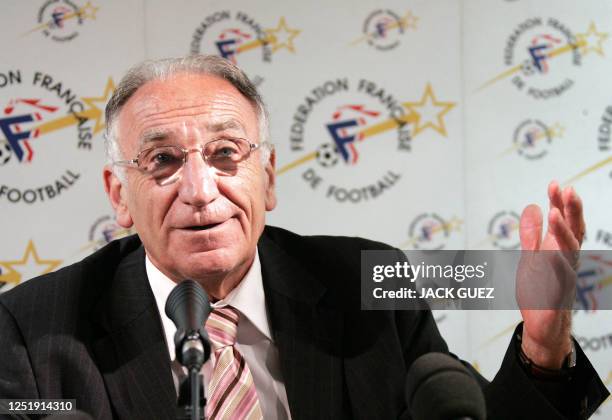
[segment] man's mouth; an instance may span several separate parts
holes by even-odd
[[[204,225],[190,226],[185,229],[189,230],[194,231],[199,231],[208,230],[213,228],[222,224],[223,223],[214,223],[212,224]]]

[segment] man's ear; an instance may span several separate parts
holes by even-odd
[[[273,147],[270,152],[270,156],[265,166],[265,205],[266,211],[271,211],[276,207],[277,199],[276,200],[275,185],[276,174],[275,169],[275,151]]]
[[[129,228],[133,225],[133,221],[129,212],[126,195],[126,189],[114,173],[110,165],[104,166],[103,174],[104,188],[115,211],[116,215],[116,220],[119,225],[125,228]]]

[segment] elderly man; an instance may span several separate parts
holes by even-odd
[[[106,108],[108,163],[104,170],[105,187],[121,227],[134,227],[139,235],[114,242],[79,263],[27,283],[0,297],[0,341],[4,350],[0,362],[0,396],[4,398],[76,398],[78,407],[99,419],[173,418],[178,384],[184,374],[175,361],[172,336],[175,328],[162,311],[167,297],[177,282],[193,278],[205,288],[215,308],[206,326],[213,343],[213,356],[204,366],[208,418],[339,418],[388,419],[408,416],[403,396],[406,373],[414,359],[430,351],[448,352],[429,311],[361,311],[359,303],[360,250],[391,248],[359,238],[305,237],[265,225],[265,212],[275,208],[275,154],[267,141],[267,117],[262,100],[246,76],[229,62],[213,56],[193,56],[185,58],[151,61],[135,66],[123,79]],[[569,311],[523,311],[524,323],[517,328],[495,381],[489,383],[472,369],[485,394],[489,418],[572,418],[591,415],[608,393],[579,347],[571,338]],[[542,215],[536,206],[527,207],[521,220],[521,236],[524,249],[578,250],[584,231],[581,204],[575,193],[550,185],[549,230],[542,242]]]

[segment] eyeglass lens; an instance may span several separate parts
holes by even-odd
[[[187,151],[177,146],[160,146],[142,151],[138,158],[138,164],[139,168],[154,177],[159,183],[171,177],[180,170],[187,158]],[[246,140],[240,139],[218,139],[205,144],[202,151],[204,158],[209,165],[222,172],[232,174],[238,169],[238,163],[247,158],[250,152],[250,145]]]

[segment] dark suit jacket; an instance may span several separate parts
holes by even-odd
[[[75,398],[79,409],[89,412],[97,419],[141,419],[173,418],[176,398],[160,316],[146,275],[143,247],[136,236],[114,242],[78,263],[28,282],[0,296],[0,398]],[[386,245],[356,238],[312,236],[303,237],[278,228],[267,227],[258,244],[267,306],[273,336],[279,351],[281,367],[293,419],[355,418],[364,419],[408,418],[403,396],[406,371],[417,357],[429,351],[448,351],[429,311],[360,311],[360,249],[390,249]],[[519,365],[511,342],[500,370],[491,385],[476,374],[483,387],[491,419],[513,418],[554,419],[567,418],[555,409],[582,409],[584,414],[591,414],[608,394],[583,352],[578,350],[579,371],[570,384],[539,384],[529,378]]]

